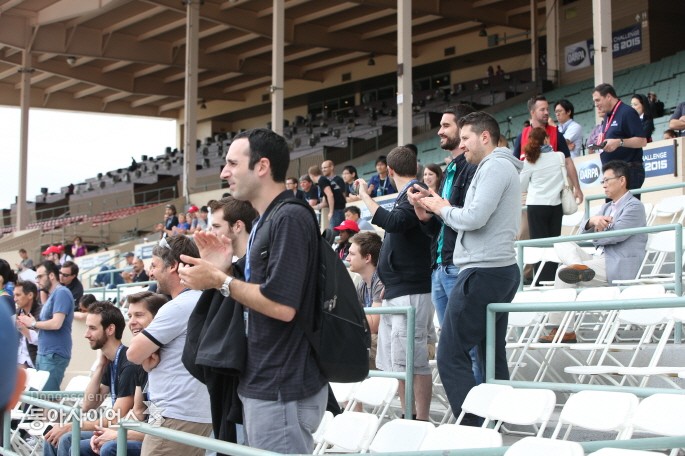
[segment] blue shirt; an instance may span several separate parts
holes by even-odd
[[[604,135],[604,139],[626,139],[634,137],[646,138],[639,115],[633,108],[625,103],[621,103],[616,109],[615,115],[612,117],[611,112],[606,113],[601,130],[602,132],[607,131]],[[601,152],[600,157],[602,164],[612,160],[621,160],[627,162],[633,162],[642,163],[643,148],[631,148],[623,146],[618,148],[612,152]],[[606,123],[611,119],[611,123],[607,128]]]
[[[387,175],[385,179],[381,181],[380,176],[377,174],[372,177],[369,181],[368,186],[373,185],[373,194],[370,196],[374,197],[397,193],[397,191],[392,184]]]
[[[50,295],[42,309],[39,320],[44,321],[52,319],[55,313],[61,313],[65,314],[65,318],[61,327],[59,330],[38,330],[38,355],[56,354],[65,358],[71,359],[72,343],[72,325],[74,313],[74,299],[69,289],[64,286],[59,285]]]

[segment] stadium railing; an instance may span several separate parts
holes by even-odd
[[[676,183],[630,190],[633,195],[638,194],[642,194],[655,192],[675,189],[680,188],[685,188],[685,182],[679,182],[681,183]],[[597,200],[602,200],[606,198],[604,194],[597,194],[595,195],[591,195],[585,196],[584,203],[584,207],[585,219],[589,218],[590,214],[590,202]]]

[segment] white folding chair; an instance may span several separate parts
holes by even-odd
[[[584,456],[584,452],[582,447],[579,443],[575,442],[560,440],[553,440],[537,437],[526,437],[511,445],[508,450],[504,453],[504,456],[548,456],[552,455],[557,456]]]
[[[444,450],[448,450],[470,448],[483,448],[498,447],[502,446],[502,437],[500,433],[492,429],[478,427],[464,426],[456,424],[443,424],[434,429],[424,440],[420,447],[420,451]]]
[[[544,389],[523,389],[516,388],[503,394],[499,394],[490,406],[487,415],[487,419],[496,423],[494,429],[498,431],[504,422],[509,425],[534,426],[536,432],[534,434],[538,437],[542,437],[544,431],[554,410],[556,402],[556,395],[552,390]],[[509,433],[515,433],[508,429]]]
[[[381,421],[386,415],[390,405],[397,393],[399,383],[397,379],[393,378],[372,377],[363,381],[353,390],[345,411],[352,411],[358,403],[371,408],[369,412],[375,414]]]
[[[320,443],[318,443],[313,454],[322,454],[327,452],[344,453],[362,453],[366,452],[378,429],[379,421],[378,416],[368,413],[347,411],[334,417],[324,432]]]
[[[348,402],[351,398],[352,394],[356,387],[362,382],[348,383],[342,383],[330,382],[331,388],[338,403],[342,405]]]
[[[513,387],[506,385],[482,383],[472,388],[467,395],[462,405],[462,410],[456,420],[456,424],[460,424],[463,420],[466,413],[469,413],[487,419],[488,413],[491,406],[499,397],[512,391]],[[484,421],[483,426],[487,425]]]
[[[317,445],[323,441],[323,436],[327,427],[332,421],[334,417],[330,411],[325,411],[321,421],[317,429],[312,435],[314,441]]]
[[[649,451],[639,450],[622,449],[616,448],[603,448],[595,452],[589,454],[588,456],[654,456],[663,455],[663,453],[657,453]]]
[[[369,448],[370,453],[418,451],[421,447],[424,440],[435,427],[430,422],[402,419],[395,419],[382,426],[378,431]]]
[[[564,406],[559,416],[558,422],[550,438],[557,439],[563,427],[568,426],[561,440],[567,440],[573,427],[580,427],[585,429],[606,432],[617,432],[617,440],[630,434],[631,420],[639,402],[637,396],[630,393],[584,390],[570,396]]]
[[[685,423],[682,418],[682,412],[685,408],[685,396],[678,394],[654,394],[654,395],[644,398],[637,407],[630,424],[633,432],[638,431],[661,436],[685,436]],[[671,456],[675,456],[678,452],[679,448],[673,448],[670,453]]]

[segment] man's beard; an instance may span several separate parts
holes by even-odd
[[[455,138],[451,138],[447,137],[445,143],[441,145],[441,148],[448,151],[452,151],[458,148],[460,143],[460,139],[459,137]]]

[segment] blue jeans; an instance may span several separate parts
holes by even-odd
[[[459,272],[459,268],[451,263],[447,265],[440,265],[435,268],[432,273],[432,286],[431,297],[436,310],[440,326],[442,326],[445,312],[447,308],[449,297],[456,283]],[[478,350],[475,346],[470,352],[472,363],[472,369],[476,384],[482,383],[484,375],[484,367],[480,360]]]
[[[53,353],[42,355],[38,354],[36,360],[36,369],[50,372],[49,378],[42,391],[59,391],[61,383],[64,377],[64,374],[70,362],[70,358],[65,358],[59,355]]]
[[[329,228],[333,229],[338,226],[343,222],[345,218],[344,213],[344,209],[336,209],[331,212],[329,223]]]
[[[252,447],[285,454],[311,454],[315,448],[312,435],[318,427],[325,411],[328,397],[328,384],[318,392],[307,398],[285,402],[280,400],[274,401],[262,400],[249,398],[239,395],[243,405],[243,409],[245,436],[245,445]]]
[[[116,269],[113,267],[109,267],[105,265],[101,267],[100,271],[96,277],[95,282],[102,284],[111,289],[116,288],[116,285],[123,284],[124,280],[120,272],[106,273],[111,269]]]
[[[117,440],[111,440],[102,445],[99,456],[112,456],[116,456],[117,450]],[[141,452],[142,441],[127,440],[127,456],[139,456]],[[90,444],[90,439],[85,440],[83,438],[80,443],[80,456],[98,456],[97,454],[92,451]]]
[[[69,432],[60,437],[57,448],[46,442],[44,443],[43,452],[43,456],[70,456],[71,453],[72,434],[70,430]],[[88,448],[90,448],[89,442],[94,433],[86,431],[81,431],[81,438],[80,447],[83,448],[84,438],[88,443]]]
[[[458,415],[466,395],[477,384],[472,369],[472,361],[469,352],[474,348],[479,349],[485,362],[485,332],[487,307],[490,303],[503,302],[511,302],[518,288],[521,273],[515,263],[509,266],[494,268],[472,268],[461,271],[451,294],[447,308],[438,346],[437,363],[440,376],[454,414]],[[497,313],[495,327],[495,379],[509,380],[509,374],[505,348],[506,344],[505,338],[509,313]]]

